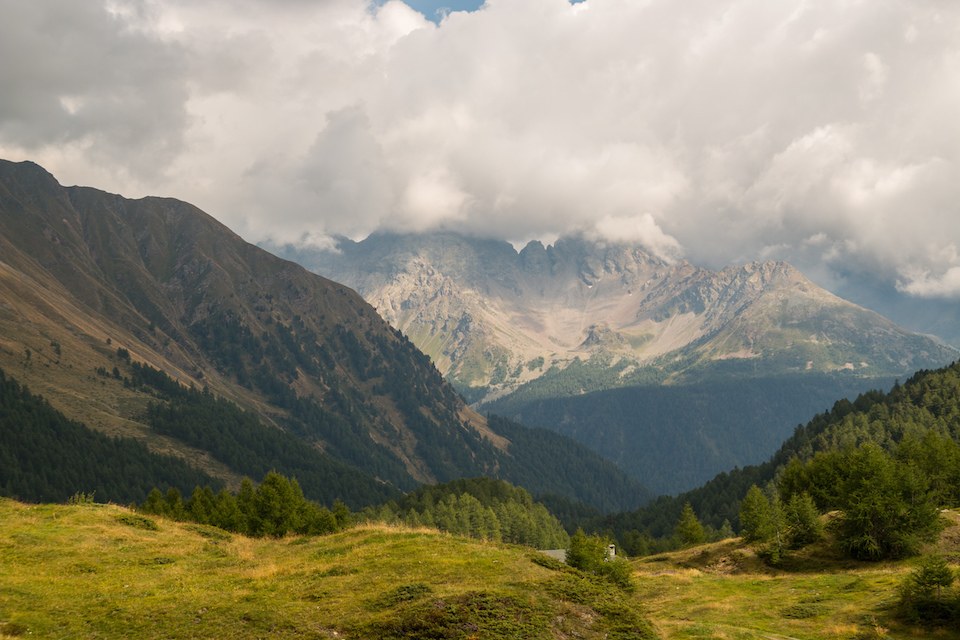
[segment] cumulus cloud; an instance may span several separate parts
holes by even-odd
[[[940,297],[951,298],[960,298],[960,266],[952,266],[940,275],[933,275],[927,270],[912,270],[905,274],[906,279],[898,282],[897,288],[912,295],[921,297],[936,298]]]
[[[183,134],[190,118],[185,105],[189,95],[185,51],[175,42],[162,41],[156,34],[133,29],[127,17],[112,7],[84,2],[27,2],[3,1],[0,5],[4,18],[0,27],[0,85],[0,139],[4,148],[30,153],[40,151],[57,159],[64,147],[80,149],[88,164],[108,163],[121,183],[132,174],[156,177],[185,150]],[[146,7],[135,12],[138,19],[145,19]]]
[[[582,231],[605,239],[637,241],[658,252],[713,267],[760,257],[789,260],[826,282],[838,274],[871,273],[916,296],[956,296],[960,227],[960,5],[936,0],[802,3],[761,0],[586,0],[489,0],[476,12],[457,11],[461,2],[440,3],[455,10],[426,17],[398,0],[208,0],[0,1],[4,19],[0,26],[0,156],[40,161],[65,182],[90,184],[129,195],[164,194],[195,202],[251,240],[318,241],[334,233],[360,237],[377,229],[418,230],[444,228],[516,241]]]

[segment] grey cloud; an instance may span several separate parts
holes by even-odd
[[[0,67],[0,82],[14,89],[0,94],[0,152],[30,153],[58,174],[135,195],[158,192],[194,201],[252,239],[319,239],[328,234],[363,235],[379,228],[420,229],[440,227],[513,240],[548,238],[573,230],[640,241],[659,252],[714,266],[762,257],[789,259],[824,283],[852,281],[850,274],[873,274],[912,296],[960,296],[960,180],[960,5],[935,0],[801,3],[760,0],[592,0],[572,6],[567,0],[489,0],[481,11],[451,14],[436,26],[396,0],[378,6],[362,0],[243,1],[119,3],[128,13],[113,16],[96,3],[0,1],[8,17],[0,28],[0,59],[18,62]],[[157,169],[131,180],[126,167],[142,165],[150,157]],[[88,147],[99,157],[96,174],[81,162]]]
[[[28,150],[82,141],[93,162],[106,162],[149,175],[182,150],[182,134],[187,124],[185,62],[181,48],[130,30],[125,22],[96,3],[46,0],[23,2],[3,0],[0,5],[4,18],[0,26],[0,82],[6,89],[0,93],[0,139]]]

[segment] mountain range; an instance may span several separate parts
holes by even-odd
[[[762,460],[778,446],[794,426],[841,397],[884,386],[921,368],[941,366],[956,358],[958,351],[940,340],[907,331],[878,314],[833,295],[784,262],[755,262],[712,271],[679,259],[666,259],[635,245],[609,243],[578,236],[560,238],[549,247],[534,240],[518,251],[510,243],[441,232],[422,234],[377,233],[359,242],[339,237],[332,248],[266,245],[274,252],[354,288],[429,356],[448,380],[479,408],[572,436],[617,463],[656,491],[673,492],[691,487],[722,470]]]
[[[619,387],[655,370],[663,382],[674,381],[719,363],[748,363],[750,369],[766,373],[849,372],[868,377],[899,375],[948,360],[958,352],[936,340],[904,330],[878,314],[848,302],[815,285],[787,262],[756,262],[713,271],[683,261],[664,259],[638,246],[592,241],[580,236],[559,238],[551,247],[534,240],[517,252],[508,242],[472,238],[451,233],[413,235],[376,234],[358,243],[341,237],[333,250],[286,246],[277,251],[319,273],[355,288],[393,325],[405,333],[433,359],[440,371],[460,389],[484,389],[483,399],[502,396],[554,369],[561,370],[579,360],[604,359],[619,366]]]
[[[226,482],[236,484],[241,476],[265,473],[268,464],[289,475],[300,475],[306,493],[327,502],[344,495],[356,506],[427,483],[474,475],[502,477],[539,494],[557,494],[610,509],[641,503],[649,494],[609,463],[574,442],[546,431],[527,429],[504,420],[491,420],[469,408],[422,353],[350,288],[321,277],[250,244],[192,205],[169,198],[128,199],[87,187],[64,187],[37,164],[0,161],[0,368],[70,418],[107,435],[140,440],[153,451],[174,455]],[[312,484],[302,480],[326,469]]]

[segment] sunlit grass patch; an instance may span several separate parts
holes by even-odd
[[[642,612],[638,604],[613,586],[600,582],[586,589],[582,604],[572,603],[569,589],[561,594],[552,585],[559,580],[592,580],[533,563],[530,549],[475,541],[424,530],[369,525],[318,538],[253,539],[211,528],[151,516],[145,525],[141,515],[120,507],[103,505],[31,506],[0,499],[0,632],[10,637],[193,638],[335,638],[402,637],[413,629],[427,637],[578,637],[588,639],[619,636],[647,638]]]
[[[634,561],[633,566],[639,587],[636,595],[645,603],[650,617],[665,639],[707,638],[786,639],[812,640],[893,637],[935,637],[947,639],[960,639],[960,630],[920,630],[907,628],[894,617],[894,608],[899,586],[912,567],[909,561],[876,563],[850,561],[821,546],[813,546],[794,559],[790,570],[769,567],[751,557],[751,552],[740,543],[730,541]],[[739,552],[744,553],[735,570],[710,571],[717,558]]]

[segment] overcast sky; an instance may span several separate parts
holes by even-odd
[[[38,161],[64,184],[87,184],[129,196],[168,195],[195,203],[249,240],[322,241],[331,233],[360,238],[376,229],[425,230],[439,227],[516,241],[580,231],[599,237],[639,241],[655,251],[711,267],[757,259],[788,259],[822,283],[859,273],[873,273],[911,295],[960,298],[960,3],[955,0],[605,0],[490,0],[476,11],[466,2],[331,0],[0,0],[0,158]]]

